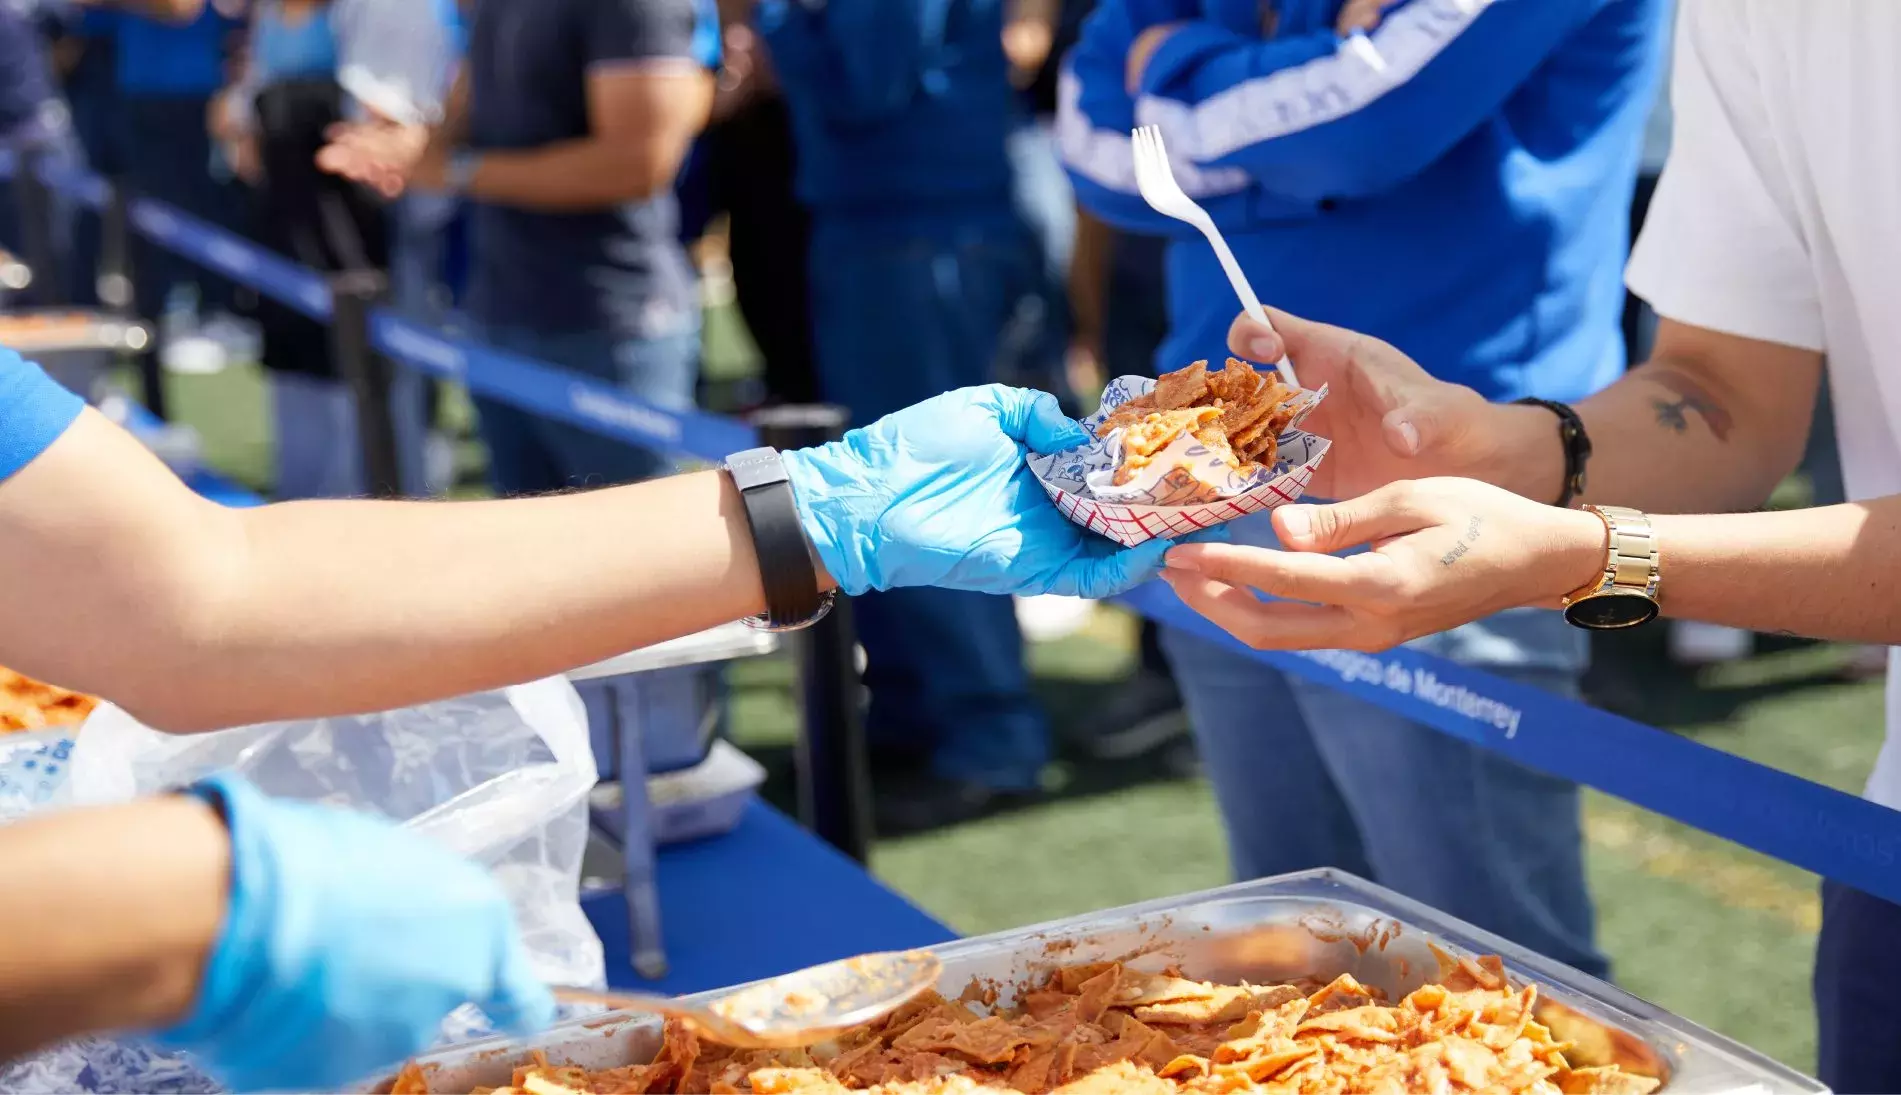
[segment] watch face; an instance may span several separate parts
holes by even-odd
[[[1656,618],[1660,610],[1656,602],[1640,593],[1621,591],[1613,591],[1576,601],[1565,609],[1565,617],[1572,625],[1589,630],[1615,630],[1638,626]]]

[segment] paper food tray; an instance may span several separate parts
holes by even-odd
[[[1249,882],[933,947],[945,967],[938,989],[954,999],[974,980],[1000,989],[999,1004],[1008,1005],[1020,989],[1057,966],[1119,959],[1138,969],[1157,972],[1174,963],[1192,978],[1260,984],[1349,973],[1396,999],[1430,979],[1438,968],[1429,943],[1458,956],[1500,955],[1511,978],[1539,984],[1541,998],[1562,1006],[1665,1075],[1663,1091],[1678,1095],[1824,1092],[1828,1089],[1766,1057],[1598,980],[1354,876],[1326,869]],[[529,1040],[490,1039],[420,1058],[431,1091],[460,1092],[508,1083],[512,1069],[534,1050],[545,1051],[552,1063],[596,1070],[650,1061],[659,1048],[662,1025],[655,1017],[618,1013],[562,1025]],[[726,989],[690,998],[703,1003],[733,990]]]
[[[1243,478],[1187,435],[1177,438],[1130,484],[1112,487],[1110,480],[1122,461],[1120,432],[1064,453],[1030,456],[1028,465],[1059,510],[1074,523],[1130,547],[1158,537],[1173,539],[1300,499],[1330,447],[1330,441],[1300,431],[1297,427],[1328,393],[1325,385],[1316,391],[1300,393],[1301,405],[1279,438],[1276,463],[1271,468]],[[1115,408],[1154,389],[1155,380],[1127,375],[1111,382],[1104,390],[1099,411],[1081,421],[1091,436]]]
[[[0,734],[0,822],[10,821],[34,811],[47,804],[65,777],[78,726],[65,726],[56,728]]]

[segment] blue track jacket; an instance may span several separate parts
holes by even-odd
[[[1297,313],[1371,333],[1395,343],[1440,377],[1467,384],[1492,398],[1579,398],[1614,380],[1624,364],[1619,328],[1629,208],[1642,131],[1660,77],[1664,0],[1401,0],[1358,48],[1333,33],[1342,0],[1257,0],[1102,0],[1067,62],[1060,92],[1059,144],[1084,206],[1124,230],[1176,236],[1168,251],[1171,331],[1157,364],[1167,369],[1220,354],[1238,303],[1213,255],[1194,229],[1151,212],[1136,191],[1128,136],[1133,125],[1159,125],[1179,183],[1214,216],[1263,300]],[[1144,28],[1178,21],[1183,25],[1154,53],[1133,96],[1125,85],[1128,51]]]

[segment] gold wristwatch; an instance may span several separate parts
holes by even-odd
[[[1589,506],[1581,507],[1599,517],[1607,530],[1607,553],[1603,571],[1594,581],[1562,599],[1566,621],[1585,630],[1616,630],[1639,626],[1657,617],[1660,611],[1661,552],[1649,517],[1643,513],[1629,508]]]

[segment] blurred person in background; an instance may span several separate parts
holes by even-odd
[[[199,0],[99,0],[111,9],[108,20],[94,29],[112,35],[117,94],[112,108],[127,181],[136,193],[161,200],[198,219],[242,235],[250,235],[249,202],[214,147],[208,128],[212,98],[226,85],[228,48],[241,23]],[[167,366],[201,372],[223,366],[226,345],[236,344],[236,291],[230,282],[161,247],[136,248],[136,310],[140,316],[159,319]]]
[[[249,34],[239,82],[221,94],[214,110],[217,134],[235,172],[256,190],[258,228],[263,244],[318,272],[380,269],[387,263],[387,237],[380,208],[355,184],[321,170],[315,161],[329,130],[344,118],[344,94],[337,80],[338,46],[330,0],[259,0],[251,6]],[[275,496],[283,500],[352,496],[368,491],[357,433],[354,398],[337,371],[329,327],[266,295],[258,306],[264,364],[269,372],[276,456]]]
[[[43,13],[31,0],[0,1],[0,150],[15,155],[36,155],[47,172],[71,172],[84,167],[83,150],[74,131],[72,115],[55,81]],[[81,301],[91,296],[91,268],[84,266],[76,249],[77,205],[65,192],[53,187],[47,191],[46,224],[32,226],[22,223],[18,198],[11,193],[0,216],[0,232],[10,245],[23,247],[28,230],[42,232],[57,270],[34,270],[34,281],[24,289],[24,304],[60,304]],[[35,257],[24,253],[15,257],[30,261]]]
[[[708,69],[718,61],[718,29],[710,4],[687,0],[475,0],[467,10],[467,52],[438,125],[351,130],[322,155],[325,167],[372,183],[393,196],[412,188],[456,194],[471,203],[473,236],[469,315],[480,339],[502,349],[600,378],[658,406],[685,409],[693,404],[699,357],[700,316],[693,271],[681,242],[675,179],[694,139],[706,123],[715,85]],[[633,481],[665,470],[668,457],[479,397],[475,398],[493,486],[501,494],[535,494],[590,483]]]
[[[1055,150],[1056,77],[1063,53],[1074,43],[1090,4],[1076,0],[1006,0],[1003,42],[1012,84],[1018,91],[1019,113],[1007,141],[1017,207],[1029,228],[1042,260],[1040,272],[1029,281],[1005,334],[999,371],[1004,378],[1055,393],[1076,413],[1082,413],[1067,370],[1073,324],[1066,289],[1076,243],[1076,211],[1074,197]]]
[[[719,0],[720,18],[724,39],[712,120],[703,142],[706,213],[727,215],[728,251],[737,305],[764,363],[763,396],[768,403],[809,404],[820,401],[813,337],[808,277],[810,214],[795,194],[796,150],[789,109],[773,68],[769,49],[750,23],[752,0]]]
[[[345,93],[344,110],[353,125],[402,128],[432,125],[440,120],[465,47],[463,24],[454,0],[332,0],[331,21],[338,39],[338,81]],[[462,209],[454,195],[413,191],[398,195],[388,208],[388,268],[391,305],[413,318],[433,322],[445,319],[450,301],[447,255],[451,229]],[[442,385],[416,370],[398,367],[392,375],[390,397],[404,494],[411,496],[441,495],[453,485],[457,469],[454,442],[436,427]]]
[[[71,124],[86,166],[105,177],[114,178],[123,174],[123,153],[117,145],[117,120],[112,111],[116,93],[116,66],[114,44],[110,33],[111,13],[77,2],[63,4],[45,3],[41,9],[53,72],[71,115]],[[81,209],[74,226],[74,254],[79,273],[77,302],[88,305],[96,303],[96,278],[102,255],[102,234],[99,216]]]
[[[1160,354],[1165,369],[1219,354],[1233,313],[1232,288],[1200,234],[1149,209],[1136,189],[1129,130],[1139,123],[1160,125],[1178,181],[1211,213],[1263,297],[1374,332],[1494,399],[1579,399],[1622,374],[1620,270],[1641,140],[1660,65],[1663,9],[1658,0],[1551,0],[1542,4],[1409,0],[1293,0],[1273,6],[1227,0],[1103,0],[1086,25],[1063,82],[1061,148],[1084,204],[1112,225],[1167,235],[1170,330]],[[1606,973],[1584,875],[1577,788],[1327,688],[1294,680],[1218,644],[1166,629],[1163,637],[1226,821],[1235,871],[1245,878],[1329,865],[1357,872],[1583,970]],[[1574,694],[1587,656],[1583,637],[1554,615],[1521,610],[1421,641],[1433,652],[1563,694]],[[1236,543],[1273,543],[1268,521],[1244,518],[1230,525]]]
[[[759,0],[755,16],[791,110],[798,155],[798,193],[813,213],[810,277],[819,377],[825,399],[849,408],[854,426],[935,394],[988,381],[998,367],[1003,332],[1042,262],[1016,204],[1007,145],[1018,111],[1003,48],[1003,0],[830,0],[822,7],[785,0]],[[919,742],[929,748],[926,768],[881,779],[878,824],[883,833],[910,831],[972,818],[1037,793],[1050,748],[1046,718],[1032,695],[1013,601],[980,593],[917,589],[865,596],[853,605],[867,659],[865,681],[871,695],[867,732],[874,749],[891,754]]]

